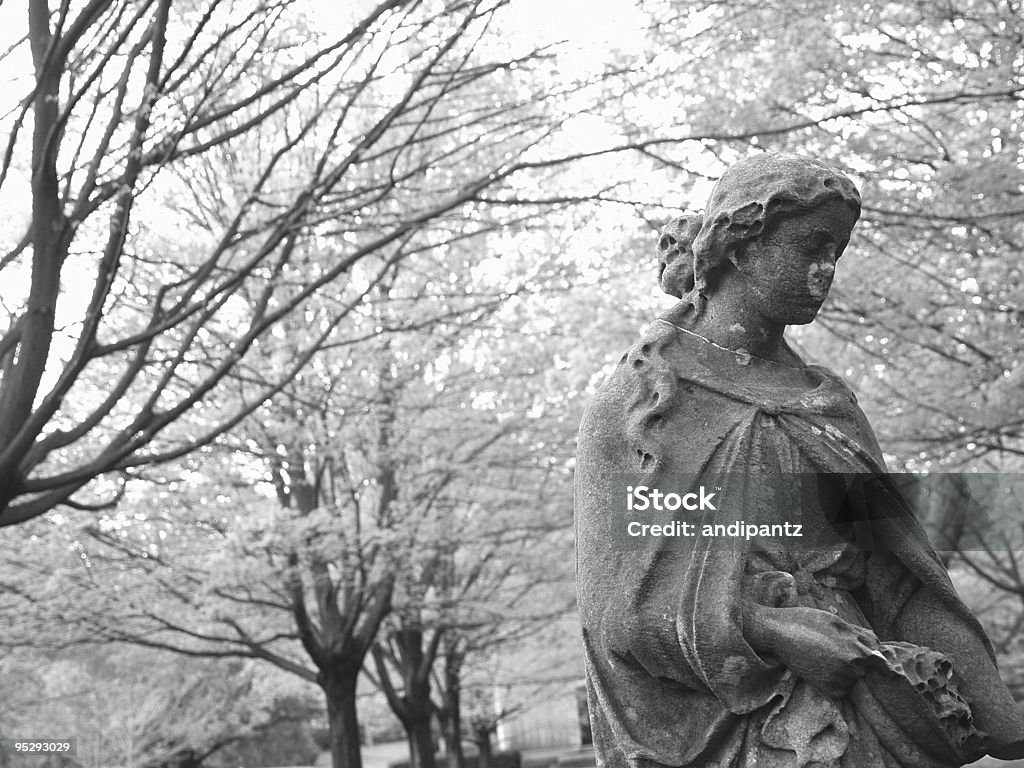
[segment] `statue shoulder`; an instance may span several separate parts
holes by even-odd
[[[656,322],[643,333],[640,339],[622,355],[611,374],[599,388],[588,409],[598,409],[620,414],[637,405],[641,397],[648,395],[653,386],[675,376],[675,365],[669,350],[677,345],[674,329]]]
[[[601,385],[585,411],[579,437],[579,453],[585,454],[595,451],[605,455],[626,450],[637,441],[638,434],[663,414],[672,401],[678,379],[671,348],[676,342],[671,328],[655,322],[623,355],[607,380]]]
[[[581,454],[599,450],[604,453],[615,443],[621,442],[625,432],[626,421],[624,417],[630,405],[634,400],[638,385],[637,377],[631,371],[627,363],[630,351],[622,356],[612,372],[599,387],[585,408],[579,432],[578,449]]]

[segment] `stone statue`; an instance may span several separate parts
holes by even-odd
[[[860,210],[860,195],[848,177],[820,161],[766,152],[731,167],[714,188],[703,215],[678,217],[663,230],[658,246],[660,287],[681,300],[628,351],[588,409],[581,426],[576,474],[577,577],[593,735],[599,767],[729,768],[935,768],[965,765],[986,753],[1006,759],[1024,755],[1024,722],[997,671],[990,642],[955,590],[920,526],[887,475],[875,436],[847,386],[830,370],[803,362],[782,337],[787,325],[811,323],[825,299]],[[721,508],[732,494],[736,516],[761,524],[785,522],[795,511],[741,478],[808,477],[812,493],[800,492],[802,523],[828,547],[798,547],[773,539],[724,547],[718,538],[697,534],[648,537],[641,547],[622,545],[627,476],[649,488],[717,485]],[[675,519],[685,521],[698,513],[679,511]]]

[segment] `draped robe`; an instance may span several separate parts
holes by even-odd
[[[934,768],[962,764],[981,755],[981,735],[974,729],[966,703],[933,672],[949,662],[941,654],[903,641],[900,617],[908,601],[920,590],[928,590],[941,615],[955,618],[991,658],[991,645],[975,618],[962,603],[921,528],[887,476],[877,442],[850,389],[827,369],[810,365],[804,372],[812,387],[781,386],[769,376],[738,383],[729,368],[744,362],[732,354],[660,320],[629,350],[587,410],[580,431],[575,483],[578,600],[584,639],[592,730],[600,767],[657,766],[708,768],[803,766]],[[628,471],[656,482],[684,476],[707,478],[755,473],[853,474],[873,480],[859,486],[857,533],[879,546],[784,554],[721,547],[708,537],[648,542],[645,548],[622,547],[616,513],[624,504],[622,477]],[[872,631],[883,645],[875,665],[842,700],[830,700],[797,678],[776,659],[756,653],[744,635],[743,600],[751,598],[762,574],[784,577],[798,605],[827,609]],[[782,521],[784,512],[767,509],[759,522]],[[821,508],[809,512],[832,520],[835,510]],[[927,701],[906,703],[925,688]],[[912,670],[917,659],[925,659],[925,672]]]

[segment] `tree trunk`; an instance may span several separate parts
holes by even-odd
[[[358,719],[356,707],[356,689],[358,670],[352,672],[346,671],[337,674],[327,675],[321,672],[319,681],[325,694],[327,704],[332,768],[362,768]]]
[[[492,732],[490,728],[476,729],[474,741],[478,749],[478,757],[477,768],[490,768],[492,761],[492,751],[491,734]]]
[[[401,695],[395,688],[385,661],[385,651],[380,644],[375,645],[372,651],[381,686],[392,710],[400,720],[406,732],[410,750],[411,768],[436,768],[432,727],[434,706],[431,700],[430,671],[443,636],[438,629],[425,650],[423,630],[418,626],[406,626],[394,632],[391,639],[398,651],[392,657],[392,662],[401,674],[403,686]]]
[[[432,718],[429,709],[424,717],[421,712],[414,718],[403,723],[406,729],[409,742],[411,759],[411,768],[436,768],[434,741],[431,728]]]
[[[445,690],[443,695],[445,716],[443,723],[443,728],[446,746],[448,768],[464,768],[465,762],[462,744],[461,697],[461,657],[453,653],[446,656],[445,661]]]

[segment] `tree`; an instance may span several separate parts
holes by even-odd
[[[475,746],[477,751],[476,768],[485,768],[492,763],[496,737],[500,728],[507,727],[514,733],[516,719],[565,695],[567,689],[577,691],[584,681],[583,659],[579,649],[578,620],[576,616],[566,615],[559,619],[535,626],[528,632],[507,642],[494,645],[468,657],[463,678],[465,731],[464,738]]]
[[[127,496],[122,509],[80,526],[52,520],[48,525],[57,542],[44,560],[68,562],[45,578],[19,558],[6,558],[23,579],[9,587],[31,604],[44,629],[32,641],[54,636],[53,616],[78,629],[75,641],[119,641],[201,657],[259,658],[320,687],[326,700],[335,765],[360,765],[356,694],[360,670],[401,585],[403,609],[432,611],[423,589],[442,592],[446,615],[471,614],[466,589],[483,585],[508,606],[483,565],[493,566],[499,576],[512,570],[503,548],[525,549],[540,530],[568,523],[565,513],[540,525],[554,499],[538,499],[536,473],[551,473],[547,457],[537,457],[523,433],[507,448],[508,436],[523,432],[535,393],[528,385],[509,391],[482,377],[479,321],[500,304],[484,294],[468,296],[462,286],[424,298],[420,290],[434,282],[434,272],[394,270],[352,322],[352,339],[323,350],[283,391],[214,450],[186,460],[186,471],[146,475],[154,483],[144,494]],[[294,354],[300,327],[284,322],[290,333],[259,351],[268,367]],[[459,541],[470,582],[444,582],[422,576],[449,562]],[[365,334],[364,329],[400,324],[411,306],[424,329]],[[507,353],[502,359],[527,382],[538,375]],[[260,373],[239,367],[234,384],[243,392]],[[496,472],[502,473],[504,498],[490,499]],[[569,489],[564,467],[558,482]]]
[[[312,723],[321,721],[323,710],[318,704],[305,697],[292,695],[276,698],[273,704],[270,720],[265,727],[257,729],[250,735],[225,746],[218,751],[217,760],[223,765],[268,766],[291,765],[312,765],[322,751],[315,739]]]
[[[501,502],[501,498],[515,498],[515,484],[503,488],[492,481],[493,467],[485,484],[487,491],[474,498],[465,490],[455,496],[463,503],[477,507],[475,515],[461,514],[444,522],[445,533],[432,541],[420,537],[417,545],[434,549],[423,568],[406,569],[400,578],[397,604],[372,650],[376,683],[407,732],[412,768],[435,768],[433,723],[440,723],[450,767],[457,768],[463,764],[462,743],[464,739],[462,695],[465,670],[483,656],[490,656],[570,613],[573,603],[565,553],[571,549],[568,533],[559,515],[552,513],[564,497],[544,498],[542,491],[531,504]],[[543,489],[555,484],[535,481],[527,485]],[[516,506],[524,506],[535,514],[529,516]],[[566,482],[555,475],[555,482]]]
[[[77,740],[76,762],[84,768],[116,764],[145,766],[198,765],[236,743],[274,729],[294,716],[281,708],[270,686],[257,682],[253,664],[244,662],[189,661],[160,652],[122,646],[102,648],[72,648],[47,659],[42,652],[24,651],[6,655],[0,667],[0,675],[10,694],[0,712],[0,728],[5,738],[21,738],[40,734]]]
[[[4,53],[15,72],[31,70],[24,97],[6,119],[11,132],[0,168],[0,189],[30,199],[22,233],[8,243],[0,265],[11,291],[0,346],[0,526],[20,523],[61,505],[94,512],[116,502],[141,468],[167,463],[216,441],[276,394],[342,329],[392,266],[510,221],[521,174],[536,171],[539,179],[580,152],[538,154],[544,140],[565,117],[560,104],[586,109],[588,82],[569,82],[552,90],[533,70],[549,66],[550,52],[508,42],[498,35],[508,0],[386,1],[334,13],[347,20],[343,31],[330,34],[300,14],[296,0],[248,0],[242,7],[217,0],[91,0],[50,6],[48,0],[30,0],[25,40]],[[290,367],[266,371],[248,398],[220,410],[228,376],[244,364],[259,367],[259,349],[287,316],[315,319],[317,332],[304,336]]]

